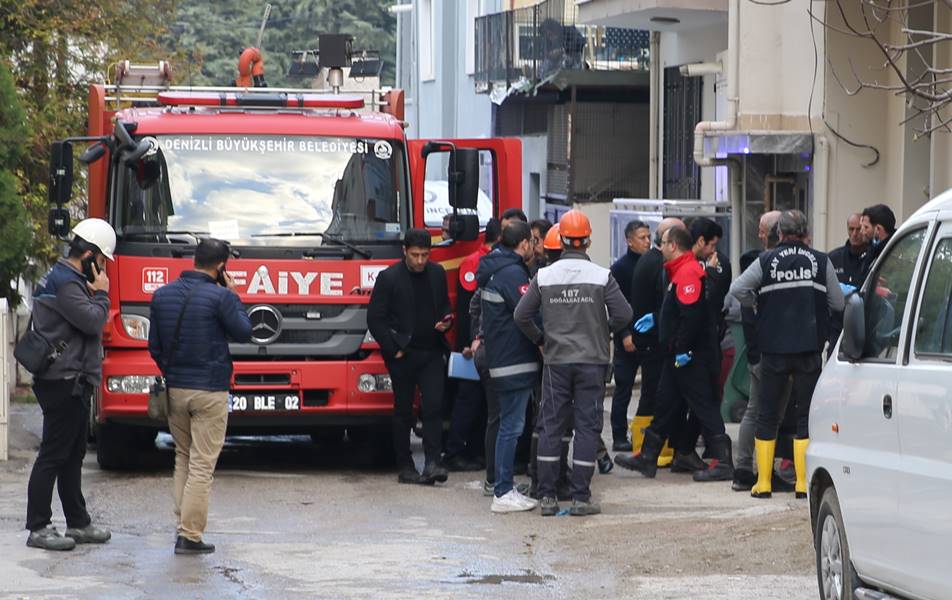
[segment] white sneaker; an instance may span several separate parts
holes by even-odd
[[[524,505],[530,507],[527,509],[531,510],[535,508],[539,505],[538,501],[521,493],[516,487],[513,491],[514,491],[518,498]]]
[[[528,505],[523,501],[523,497],[519,494],[517,490],[513,489],[501,497],[494,497],[491,506],[491,511],[495,513],[504,513],[528,511],[533,509],[535,505]]]

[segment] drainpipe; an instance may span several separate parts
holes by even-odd
[[[659,114],[661,66],[660,55],[660,32],[650,32],[649,59],[650,63],[649,70],[650,92],[649,113],[649,198],[656,199],[660,197],[659,190],[659,156],[660,152],[659,143]]]
[[[728,105],[726,119],[721,121],[700,121],[695,128],[693,156],[695,164],[701,167],[713,166],[713,159],[704,156],[704,138],[707,133],[713,131],[729,131],[735,129],[737,120],[738,101],[739,37],[739,20],[740,0],[730,0],[728,30],[727,101]]]
[[[814,188],[813,192],[814,208],[813,245],[821,249],[829,248],[828,231],[828,196],[830,164],[829,153],[829,142],[825,135],[814,135],[813,173],[814,179]]]

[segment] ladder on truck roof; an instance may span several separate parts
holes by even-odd
[[[141,107],[168,105],[158,97],[162,94],[174,94],[176,98],[174,104],[180,106],[210,106],[208,99],[210,95],[221,94],[224,100],[216,106],[228,106],[244,108],[275,108],[274,96],[283,94],[289,97],[288,108],[295,108],[298,104],[294,99],[309,96],[326,96],[326,101],[313,103],[322,108],[343,108],[354,109],[352,96],[366,96],[370,110],[392,114],[402,121],[402,98],[393,98],[393,91],[402,95],[402,91],[387,87],[370,90],[345,91],[347,97],[326,89],[218,86],[171,86],[171,70],[168,62],[160,61],[155,65],[133,65],[128,60],[117,64],[115,82],[104,84],[105,102],[113,104],[116,110],[126,105]],[[225,95],[240,96],[243,101],[226,103],[224,99]],[[195,101],[191,104],[187,97],[194,94]],[[334,97],[342,99],[338,106],[334,101]],[[257,96],[262,103],[254,103]],[[299,107],[306,107],[302,101]]]

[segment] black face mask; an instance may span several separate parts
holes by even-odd
[[[100,271],[98,264],[97,264],[94,255],[81,260],[82,267],[82,271],[89,283],[93,283]]]

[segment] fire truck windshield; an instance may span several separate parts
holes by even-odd
[[[158,151],[145,157],[134,169],[118,165],[113,208],[118,235],[155,234],[158,241],[166,234],[189,232],[211,236],[244,245],[317,245],[326,238],[362,243],[398,241],[407,224],[409,212],[404,147],[396,140],[287,136],[213,135],[169,135],[158,137]]]

